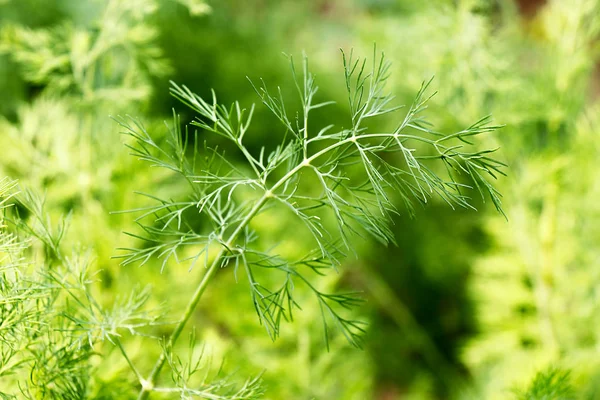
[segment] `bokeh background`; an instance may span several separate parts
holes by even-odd
[[[296,321],[283,327],[282,336],[273,344],[258,323],[246,287],[225,270],[208,290],[193,318],[199,339],[226,370],[246,377],[263,371],[267,399],[488,399],[524,398],[535,399],[535,375],[552,371],[568,371],[572,398],[600,400],[600,0],[175,0],[0,0],[0,174],[18,179],[21,185],[45,194],[47,207],[55,217],[72,211],[69,243],[92,249],[101,279],[96,292],[108,302],[136,285],[152,284],[152,302],[178,311],[185,304],[201,271],[172,263],[161,273],[160,262],[120,267],[115,248],[141,245],[121,232],[132,229],[134,216],[110,212],[145,206],[145,199],[133,193],[139,190],[172,197],[185,190],[178,182],[130,157],[112,115],[135,115],[156,135],[161,135],[174,107],[185,123],[195,116],[167,94],[170,79],[206,97],[213,87],[222,102],[260,103],[246,76],[280,86],[285,94],[294,92],[286,54],[308,56],[323,99],[335,99],[338,105],[318,114],[314,125],[343,124],[347,115],[340,48],[369,56],[375,42],[393,63],[390,86],[400,104],[409,104],[423,81],[435,76],[432,87],[439,92],[431,101],[427,117],[441,132],[461,129],[488,114],[505,127],[485,140],[509,166],[508,176],[497,181],[508,220],[487,203],[475,199],[478,211],[450,209],[441,199],[417,210],[415,219],[401,214],[394,223],[398,247],[384,247],[373,241],[356,241],[357,257],[350,257],[338,273],[324,278],[324,286],[363,291],[367,304],[353,312],[369,324],[363,350],[354,349],[340,336],[325,350],[316,306],[306,302]],[[306,240],[282,214],[256,227],[263,238],[290,237],[284,248],[306,247]],[[265,108],[258,106],[248,143],[255,151],[270,141],[276,124]],[[148,371],[160,348],[133,337],[127,344],[138,363]],[[118,355],[109,352],[96,373],[105,379],[130,372]],[[119,398],[135,398],[125,387]]]

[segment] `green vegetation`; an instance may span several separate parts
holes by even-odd
[[[597,323],[598,204],[599,114],[600,1],[406,0],[239,1],[167,0],[0,0],[0,146],[0,359],[0,398],[53,399],[205,398],[210,399],[597,399],[600,392]]]

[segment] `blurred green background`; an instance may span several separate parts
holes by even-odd
[[[600,399],[600,123],[600,0],[213,0],[0,0],[0,173],[44,194],[52,216],[73,212],[68,243],[92,248],[101,280],[97,291],[107,302],[138,284],[152,284],[152,302],[176,311],[185,305],[201,271],[174,264],[160,271],[160,262],[120,267],[115,248],[141,245],[121,232],[133,229],[133,215],[109,213],[148,204],[134,190],[176,196],[185,190],[180,183],[130,157],[112,115],[135,115],[157,136],[175,108],[185,123],[195,117],[167,94],[170,79],[206,97],[213,87],[225,104],[238,99],[245,107],[260,101],[245,77],[281,86],[285,94],[293,90],[288,64],[282,53],[308,56],[323,99],[338,99],[338,105],[316,114],[315,125],[342,124],[348,113],[339,47],[369,56],[374,42],[393,61],[391,85],[400,104],[409,104],[423,81],[435,76],[433,87],[440,92],[431,101],[428,117],[441,132],[461,129],[488,114],[506,127],[487,139],[509,166],[508,176],[498,182],[509,221],[496,213],[492,204],[477,202],[478,211],[451,210],[440,199],[417,211],[415,218],[399,215],[395,225],[398,247],[382,247],[374,241],[356,242],[357,257],[348,260],[337,275],[328,276],[323,285],[361,290],[368,302],[355,313],[369,323],[364,350],[352,348],[339,336],[326,352],[315,305],[307,304],[294,323],[285,325],[280,339],[273,344],[258,323],[246,288],[227,272],[219,275],[193,316],[198,336],[215,359],[225,359],[224,369],[246,377],[263,371],[267,399],[479,399],[534,398],[535,374],[554,369],[569,371],[573,397],[545,397]],[[290,234],[290,221],[276,214],[256,228],[263,237],[292,237],[283,247],[293,254],[304,245],[301,235]],[[258,107],[248,139],[250,148],[269,146],[275,122],[264,107]],[[149,369],[159,349],[135,337],[127,345],[140,365]],[[111,376],[129,373],[125,362],[111,353],[97,371],[109,383]],[[133,397],[125,388],[119,398]]]

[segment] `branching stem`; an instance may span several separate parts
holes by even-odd
[[[171,93],[202,116],[192,124],[233,141],[246,158],[258,180],[224,174],[211,170],[212,162],[221,162],[238,172],[235,167],[214,150],[204,175],[192,181],[204,187],[206,191],[194,189],[196,194],[202,196],[200,211],[208,213],[218,227],[221,247],[211,263],[206,259],[207,269],[173,331],[166,341],[165,351],[160,355],[147,379],[138,377],[142,388],[137,399],[146,400],[152,391],[164,391],[155,386],[161,371],[169,357],[167,351],[173,348],[195,310],[211,279],[238,251],[245,265],[254,295],[258,293],[261,301],[255,304],[259,318],[267,324],[267,330],[277,332],[281,314],[274,313],[272,307],[284,308],[282,303],[287,301],[290,309],[296,304],[286,286],[275,292],[254,284],[249,262],[244,256],[245,246],[236,247],[242,236],[248,241],[248,225],[270,199],[282,201],[300,218],[316,239],[324,264],[335,269],[339,260],[332,255],[324,235],[328,233],[316,215],[309,215],[304,212],[312,207],[328,206],[335,215],[342,238],[348,233],[357,232],[353,224],[357,224],[380,241],[387,243],[395,241],[387,220],[396,209],[386,190],[394,188],[411,211],[413,197],[425,204],[428,197],[438,195],[452,206],[472,207],[460,189],[469,186],[456,181],[452,175],[463,173],[470,176],[481,195],[488,194],[498,210],[502,213],[500,195],[483,174],[496,178],[504,164],[489,157],[494,150],[470,152],[461,149],[464,144],[472,144],[470,137],[499,128],[488,124],[489,118],[483,118],[465,130],[447,136],[429,129],[419,113],[426,108],[424,94],[429,84],[424,82],[404,121],[391,133],[369,133],[360,125],[364,120],[396,111],[399,107],[390,106],[393,96],[383,93],[390,66],[383,58],[374,58],[372,73],[365,72],[365,63],[342,55],[352,115],[352,128],[327,135],[328,126],[310,139],[308,132],[308,114],[312,110],[332,103],[311,104],[317,89],[305,58],[303,63],[304,85],[299,84],[292,61],[292,71],[303,106],[302,121],[297,120],[295,129],[289,119],[282,96],[272,96],[264,83],[260,88],[253,86],[263,102],[293,136],[290,142],[284,134],[283,143],[265,159],[263,147],[258,158],[254,157],[241,142],[248,127],[252,113],[246,118],[238,103],[230,108],[217,104],[215,93],[211,104],[184,87],[174,86]],[[326,342],[328,336],[327,317],[331,317],[350,343],[359,346],[356,332],[364,332],[359,321],[347,320],[338,315],[330,303],[347,309],[357,303],[350,295],[331,295],[319,292],[312,283],[283,264],[268,265],[275,258],[265,254],[266,265],[283,271],[288,278],[293,275],[305,282],[317,296],[323,319]],[[194,168],[188,171],[153,156],[148,149],[154,148],[169,160],[183,160],[185,156],[179,133],[174,131],[175,155],[165,153],[136,122],[141,134],[123,123],[140,145],[133,149],[135,156],[159,166],[188,175],[194,175]],[[295,179],[304,167],[314,170],[324,191],[322,197],[304,197],[296,192],[299,180]],[[244,185],[262,193],[248,211],[245,205],[235,207],[223,206],[222,201],[231,206],[233,190]],[[345,185],[344,166],[362,163],[367,180],[358,186]],[[448,178],[439,177],[427,165],[419,163],[420,159],[437,159],[447,168]],[[438,154],[412,155],[416,149],[404,147],[407,141],[417,141],[433,148]],[[380,154],[400,150],[406,163],[405,168],[395,166],[385,160]],[[287,172],[270,187],[266,182],[286,162]],[[333,141],[310,155],[309,144],[322,141]],[[167,208],[165,228],[175,217],[181,218],[181,211],[175,214]],[[435,138],[402,133],[405,128],[414,129]],[[335,190],[340,187],[349,192],[350,200],[346,200]],[[321,164],[315,161],[327,154],[329,158]],[[175,233],[183,237],[188,233],[179,231],[179,225]],[[223,233],[234,227],[232,233],[223,237]],[[296,182],[296,188],[288,188],[290,182]],[[371,209],[380,211],[382,215],[374,215]],[[177,247],[173,247],[169,254],[176,254]],[[155,251],[165,252],[162,248],[156,247]]]
[[[226,246],[223,246],[204,275],[201,281],[188,304],[180,320],[168,340],[167,348],[172,348],[178,339],[199,302],[211,279],[215,275],[228,248],[230,248],[237,237],[260,210],[269,197],[266,193],[258,201],[239,225],[226,242]],[[147,385],[142,385],[142,388],[138,396],[138,400],[147,399],[166,361],[166,356],[163,351],[159,357],[150,375],[146,381]]]
[[[309,166],[318,158],[343,145],[358,139],[363,139],[387,137],[393,137],[393,133],[387,134],[367,134],[348,138],[334,143],[307,158],[292,169],[272,186],[270,190],[266,191],[232,233],[213,261],[203,277],[169,339],[166,348],[172,348],[178,339],[198,304],[211,279],[216,273],[220,266],[228,248],[232,247],[239,235],[259,212],[269,199],[275,195],[275,191],[303,168]],[[166,356],[163,351],[159,357],[147,379],[141,382],[142,388],[138,396],[138,400],[143,400],[147,399],[153,389],[157,379],[166,361]]]

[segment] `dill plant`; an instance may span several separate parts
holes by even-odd
[[[76,318],[78,308],[69,306],[69,297],[82,298],[81,305],[89,299],[87,266],[89,261],[82,255],[75,254],[65,258],[59,248],[68,223],[66,218],[57,224],[52,224],[43,210],[43,201],[30,192],[19,194],[15,191],[16,183],[5,178],[0,183],[0,202],[3,214],[0,226],[0,301],[0,346],[0,398],[12,399],[17,398],[53,398],[75,399],[87,392],[92,370],[90,360],[93,354],[92,344],[94,340],[89,340],[75,333],[76,327],[70,318]],[[32,215],[29,223],[9,211],[14,209],[13,199]]]
[[[132,398],[131,391],[136,385],[128,376],[116,373],[121,367],[117,362],[107,372],[105,363],[111,363],[115,349],[122,359],[141,378],[121,340],[124,335],[144,336],[147,329],[160,324],[163,317],[160,309],[149,309],[147,303],[150,293],[147,288],[134,287],[129,293],[118,296],[109,304],[102,300],[94,289],[99,278],[93,267],[94,261],[93,252],[75,247],[67,256],[63,242],[68,235],[70,214],[54,222],[47,212],[44,199],[29,190],[18,192],[14,181],[5,178],[0,181],[0,209],[3,213],[0,222],[0,393],[1,399],[47,399]],[[156,392],[175,393],[184,398],[195,396],[213,399],[251,399],[261,396],[260,376],[249,380],[238,386],[233,385],[230,378],[211,368],[203,354],[194,351],[195,337],[190,334],[190,351],[183,359],[166,346],[163,350],[172,373],[173,387],[155,388]],[[189,388],[188,382],[192,378],[201,380],[200,390]]]
[[[347,253],[352,251],[350,236],[367,234],[384,243],[394,243],[391,216],[401,211],[395,205],[399,200],[410,213],[416,203],[426,203],[434,196],[439,196],[452,207],[472,207],[467,192],[473,189],[491,199],[498,210],[502,212],[500,196],[490,181],[502,173],[504,164],[492,157],[493,149],[473,149],[473,138],[497,129],[486,116],[460,132],[445,134],[435,131],[422,116],[430,97],[426,93],[430,82],[424,83],[403,118],[388,132],[371,131],[367,125],[371,119],[396,112],[401,108],[392,104],[394,98],[385,88],[390,72],[390,63],[374,49],[372,62],[342,52],[343,69],[350,113],[347,127],[338,129],[330,125],[317,130],[308,123],[314,109],[333,106],[334,102],[317,100],[318,88],[304,56],[300,74],[290,56],[290,63],[301,106],[297,113],[291,115],[280,89],[270,90],[265,82],[251,83],[263,104],[274,115],[281,132],[279,144],[269,151],[264,147],[255,155],[245,145],[244,140],[250,129],[254,107],[245,110],[237,101],[230,106],[219,104],[215,92],[207,101],[185,87],[172,83],[171,94],[196,113],[196,118],[185,129],[176,114],[166,140],[160,142],[137,120],[129,117],[116,119],[132,141],[127,144],[133,155],[155,167],[166,169],[187,183],[189,190],[186,199],[160,198],[152,194],[145,194],[154,204],[135,210],[141,232],[131,234],[144,244],[138,248],[121,248],[122,265],[143,264],[154,258],[160,259],[164,269],[172,262],[188,262],[191,270],[196,264],[205,266],[206,270],[172,332],[161,344],[170,350],[180,337],[206,289],[218,271],[228,266],[247,280],[249,296],[260,322],[272,339],[279,337],[281,322],[293,320],[294,312],[301,307],[294,295],[296,285],[302,285],[312,292],[321,312],[325,345],[329,346],[332,330],[337,330],[353,345],[359,347],[365,328],[363,323],[347,316],[345,312],[363,301],[357,293],[327,293],[316,288],[315,278],[339,267]],[[304,257],[289,259],[278,254],[274,248],[266,249],[257,244],[257,234],[252,227],[252,220],[270,208],[286,209],[302,223],[315,248]],[[141,387],[138,399],[144,399],[157,389],[157,381],[165,363],[171,364],[168,352],[163,352],[146,379],[139,374]],[[218,135],[245,159],[245,166],[234,165],[221,149],[201,139],[204,134]],[[191,216],[199,214],[210,222],[210,229],[200,230],[191,223]],[[260,277],[264,274],[279,277],[279,284],[262,282]],[[445,167],[446,174],[438,174],[439,166]],[[333,219],[333,225],[325,222],[328,217]]]

